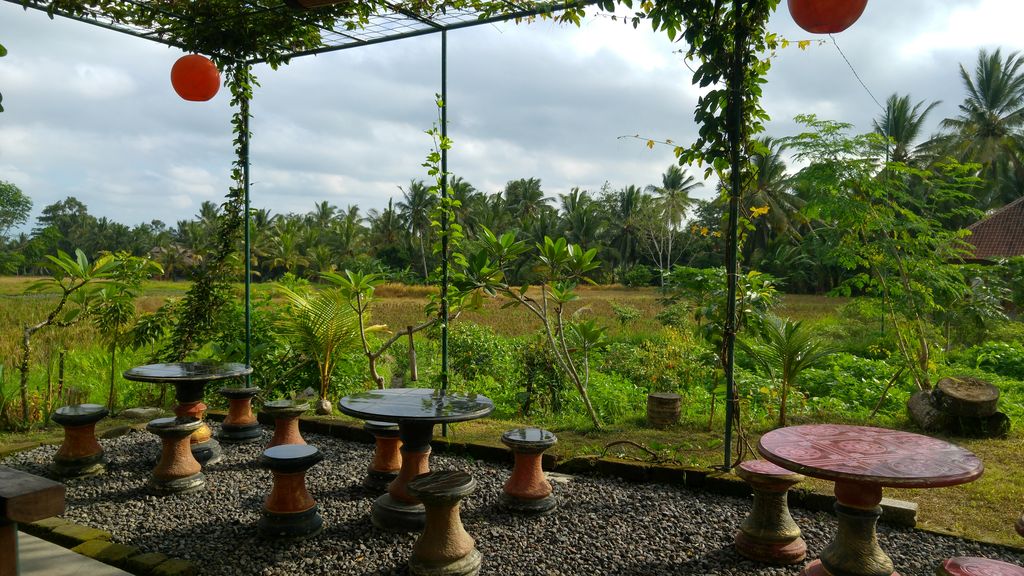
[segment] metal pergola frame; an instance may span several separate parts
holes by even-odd
[[[441,136],[447,137],[447,32],[486,24],[537,17],[563,10],[600,4],[602,0],[567,0],[552,3],[512,0],[502,0],[509,10],[490,15],[463,9],[442,9],[433,14],[415,14],[385,0],[390,12],[372,15],[366,25],[353,29],[340,24],[333,27],[320,26],[321,46],[282,54],[282,60],[343,50],[437,33],[441,33]],[[738,402],[733,372],[734,361],[733,350],[737,328],[735,321],[735,300],[737,277],[737,228],[740,179],[740,149],[742,114],[742,62],[731,62],[732,72],[727,82],[733,109],[727,127],[730,143],[731,180],[726,238],[728,291],[727,316],[724,337],[726,354],[725,371],[727,389],[724,452],[724,469],[731,469],[732,430]],[[3,0],[13,4],[67,18],[188,51],[187,47],[173,39],[173,31],[196,25],[194,17],[174,9],[177,5],[192,6],[192,1],[175,3],[159,0],[113,0],[120,5],[153,10],[176,23],[165,28],[144,28],[119,21],[102,8],[87,7],[83,15],[61,10],[57,0]],[[244,98],[240,103],[244,125],[242,142],[245,225],[245,364],[250,365],[251,316],[250,205],[248,116],[249,100]],[[449,263],[447,259],[447,235],[442,235],[442,276],[440,313],[443,317],[442,331],[441,386],[443,395],[448,385],[448,303]],[[302,11],[290,7],[281,0],[239,0],[241,12],[233,14],[235,18],[262,13],[289,13],[299,17],[317,10]],[[441,149],[441,199],[447,198],[447,150]],[[733,38],[738,44],[747,42],[736,25]],[[261,58],[244,61],[248,65],[266,63]],[[447,219],[442,220],[442,233],[447,232]],[[229,16],[220,21],[230,26]],[[744,0],[733,0],[739,8]]]

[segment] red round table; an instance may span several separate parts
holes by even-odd
[[[981,461],[971,452],[945,441],[914,433],[870,427],[839,425],[805,425],[778,429],[763,435],[757,448],[766,459],[784,468],[809,476],[835,482],[837,533],[818,559],[805,566],[799,573],[803,576],[897,576],[892,561],[879,546],[875,528],[881,512],[882,487],[919,488],[945,487],[970,482],[981,476],[983,469]]]

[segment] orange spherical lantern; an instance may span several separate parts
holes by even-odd
[[[200,54],[190,54],[177,59],[171,70],[171,83],[176,93],[185,100],[192,101],[207,101],[214,97],[218,91],[221,83],[218,69],[212,61]]]
[[[792,17],[799,26],[808,32],[820,34],[838,33],[848,28],[862,15],[868,0],[788,0],[788,6]]]

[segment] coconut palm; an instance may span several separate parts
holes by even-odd
[[[585,249],[592,247],[596,242],[600,224],[600,214],[597,205],[590,196],[588,192],[577,187],[573,187],[568,195],[560,195],[562,226],[567,240],[580,245]]]
[[[796,385],[800,375],[806,369],[818,366],[835,351],[813,333],[811,328],[805,327],[801,321],[795,322],[768,314],[758,323],[758,342],[751,342],[746,339],[737,340],[737,344],[765,369],[771,378],[778,381],[780,385],[780,401],[778,427],[786,426],[788,393]]]
[[[429,273],[426,255],[427,239],[431,230],[431,212],[437,199],[422,180],[412,180],[407,189],[399,187],[403,195],[403,201],[398,203],[398,208],[411,234],[417,238],[424,278],[428,277]]]
[[[909,95],[899,96],[894,93],[887,100],[885,110],[881,116],[873,121],[874,130],[886,139],[888,156],[889,160],[910,165],[918,165],[921,159],[922,146],[914,144],[919,139],[923,125],[928,115],[941,101],[936,101],[926,106],[923,100],[911,106]]]
[[[1019,190],[1002,190],[991,184],[1003,180],[1009,171],[1023,172],[1024,168],[1021,157],[1024,122],[1024,61],[1017,51],[1003,57],[999,48],[991,53],[983,49],[979,53],[973,76],[961,65],[960,75],[967,93],[956,117],[943,120],[942,127],[951,132],[937,142],[947,145],[947,149],[960,159],[982,164],[982,175],[989,184],[979,199],[980,208],[996,207],[1020,194]]]
[[[506,207],[510,210],[515,221],[519,223],[520,230],[529,221],[550,208],[549,203],[551,199],[545,197],[541,187],[541,180],[534,178],[516,180],[508,182],[503,193]]]
[[[279,284],[276,289],[288,300],[288,310],[279,324],[278,328],[296,354],[308,361],[315,362],[318,370],[319,400],[316,413],[327,414],[331,413],[331,403],[327,398],[332,377],[339,355],[345,352],[358,350],[360,343],[358,318],[338,289],[334,288],[304,293],[294,291]]]
[[[747,257],[756,250],[765,251],[773,237],[785,235],[799,238],[798,226],[805,221],[800,211],[805,203],[792,189],[782,155],[785,149],[784,143],[770,137],[755,140],[750,159],[753,176],[745,187],[740,199],[741,214],[753,220],[754,230],[751,235],[751,239],[745,247]]]

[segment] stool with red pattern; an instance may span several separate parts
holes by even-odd
[[[518,428],[505,432],[500,440],[513,451],[514,459],[513,471],[503,488],[501,503],[509,511],[529,515],[541,515],[549,513],[554,510],[558,503],[557,499],[552,493],[552,487],[542,471],[542,453],[557,442],[557,437],[549,431],[538,428]]]
[[[792,564],[802,561],[806,556],[806,544],[802,538],[800,529],[792,518],[787,505],[787,496],[789,488],[803,480],[804,476],[762,460],[749,460],[741,463],[734,472],[753,488],[753,503],[751,512],[743,521],[735,536],[736,551],[748,559],[774,564]]]
[[[375,436],[375,449],[373,459],[369,465],[367,474],[362,483],[365,488],[382,492],[386,491],[390,482],[397,477],[402,465],[402,456],[400,450],[402,443],[398,424],[388,422],[366,421],[363,429]]]
[[[51,416],[52,420],[64,428],[64,440],[54,458],[52,469],[57,475],[70,477],[91,475],[103,472],[105,468],[104,451],[96,439],[95,428],[97,422],[107,416],[108,412],[103,406],[95,404],[77,404],[58,408]]]
[[[1000,561],[976,557],[956,557],[945,560],[935,573],[940,576],[1024,576],[1024,567],[1019,566]]]
[[[275,419],[274,433],[268,448],[280,445],[294,444],[301,445],[307,444],[300,434],[299,425],[299,417],[310,408],[309,403],[297,403],[290,400],[278,400],[264,403],[263,411]]]

